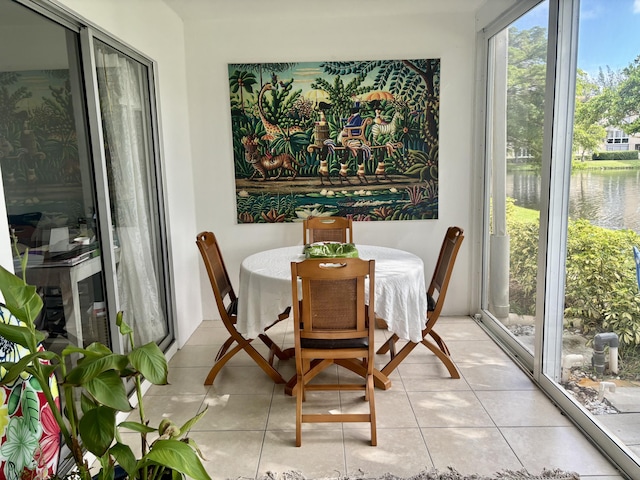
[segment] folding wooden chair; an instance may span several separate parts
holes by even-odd
[[[202,232],[197,235],[196,242],[203,259],[211,284],[220,316],[230,335],[219,350],[216,356],[214,365],[205,380],[204,385],[211,385],[221,369],[236,353],[243,350],[277,383],[286,383],[281,374],[273,367],[274,355],[283,360],[291,357],[284,352],[264,333],[258,336],[270,349],[268,361],[251,345],[252,339],[247,339],[236,329],[237,313],[237,298],[227,272],[215,235],[211,232]],[[280,321],[288,318],[290,309],[288,308],[278,316],[278,317],[265,331]],[[237,344],[229,350],[233,343]]]
[[[396,353],[395,347],[399,337],[395,334],[375,353],[382,354],[390,352],[391,359],[380,372],[388,376],[408,355],[420,343],[433,352],[444,364],[452,378],[459,379],[460,375],[451,359],[450,352],[445,342],[433,329],[440,315],[445,299],[456,257],[464,238],[463,231],[460,227],[449,227],[443,241],[431,282],[427,291],[428,308],[426,325],[422,332],[422,339],[419,343],[407,342],[400,351]],[[426,337],[432,337],[434,343]]]
[[[297,263],[291,262],[294,320],[296,372],[296,446],[300,446],[302,423],[344,422],[369,422],[371,429],[371,445],[375,446],[377,442],[374,394],[373,358],[374,332],[374,260],[332,258],[328,259],[310,259]],[[368,401],[369,413],[319,413],[303,414],[302,407],[306,391],[324,391],[364,390],[364,401]],[[345,366],[345,362],[355,363],[364,368],[363,383],[339,384],[310,383],[313,378],[332,364]],[[365,298],[365,278],[369,276],[369,295]],[[301,296],[299,292],[299,278],[301,282]]]
[[[352,220],[344,217],[309,217],[303,221],[303,244],[306,245],[316,242],[331,241],[345,243],[353,243],[352,226]]]

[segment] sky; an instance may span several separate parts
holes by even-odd
[[[640,53],[640,0],[581,0],[580,12],[578,60],[578,67],[593,76],[597,75],[600,66],[605,70],[607,66],[616,71],[628,66]],[[534,26],[540,26],[547,27],[548,2],[544,2],[515,23],[518,29],[530,28]]]

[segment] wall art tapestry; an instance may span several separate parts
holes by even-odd
[[[238,223],[267,223],[300,221],[309,216],[345,216],[357,221],[438,219],[438,176],[440,59],[362,61],[228,64],[229,77]]]

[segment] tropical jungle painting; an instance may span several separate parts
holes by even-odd
[[[440,69],[440,59],[286,63],[228,64],[229,77],[238,223],[267,223],[300,221],[309,216],[345,216],[357,221],[438,219],[438,176]]]

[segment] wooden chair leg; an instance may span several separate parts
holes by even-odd
[[[302,376],[298,375],[297,387],[298,391],[296,397],[296,447],[300,447],[301,445],[302,414],[302,405],[304,394],[304,384]]]
[[[375,318],[375,322],[376,328],[386,330],[388,327],[388,325],[385,319],[376,316]]]
[[[374,388],[374,380],[373,375],[368,375],[366,389],[368,396],[369,408],[370,416],[371,438],[371,446],[377,446],[377,437],[376,416],[375,411]]]
[[[211,385],[222,367],[236,354],[241,350],[246,351],[251,357],[275,383],[287,383],[278,371],[252,346],[248,340],[241,338],[239,339],[233,339],[239,343],[219,359],[217,360],[207,376],[204,383],[206,385]]]
[[[295,349],[289,349],[283,350],[279,347],[277,345],[268,335],[264,334],[260,334],[258,338],[273,352],[269,355],[275,355],[281,360],[286,360],[292,357],[294,352],[292,351]]]
[[[430,350],[440,359],[447,369],[451,377],[455,379],[459,379],[460,375],[458,371],[450,357],[448,349],[445,343],[443,348],[425,339],[420,342],[422,344]],[[388,377],[419,343],[408,342],[395,356],[391,358],[389,362],[382,368],[381,373]],[[438,336],[441,342],[443,340]]]
[[[237,353],[242,349],[242,345],[236,345],[233,349],[229,351],[216,361],[207,376],[204,383],[206,385],[212,385],[217,375],[224,365]]]
[[[391,346],[396,343],[399,339],[399,337],[395,334],[393,334],[391,338],[380,347],[376,352],[378,354],[384,354],[390,351]]]
[[[216,362],[220,360],[227,351],[231,345],[236,341],[233,337],[229,337],[220,348],[215,358]]]
[[[440,348],[446,355],[450,356],[450,352],[445,342],[444,341],[435,331],[431,330],[429,334],[434,340]]]
[[[409,354],[418,344],[413,342],[409,341],[403,347],[386,365],[382,368],[381,373],[387,376],[389,376],[397,367]]]
[[[449,355],[445,354],[439,347],[439,346],[432,343],[425,339],[423,339],[421,343],[434,353],[442,362],[445,366],[449,372],[450,376],[454,379],[459,379],[460,375]]]
[[[246,344],[241,344],[244,349],[265,372],[270,376],[275,383],[281,384],[286,382],[279,372],[251,345],[245,340]]]

